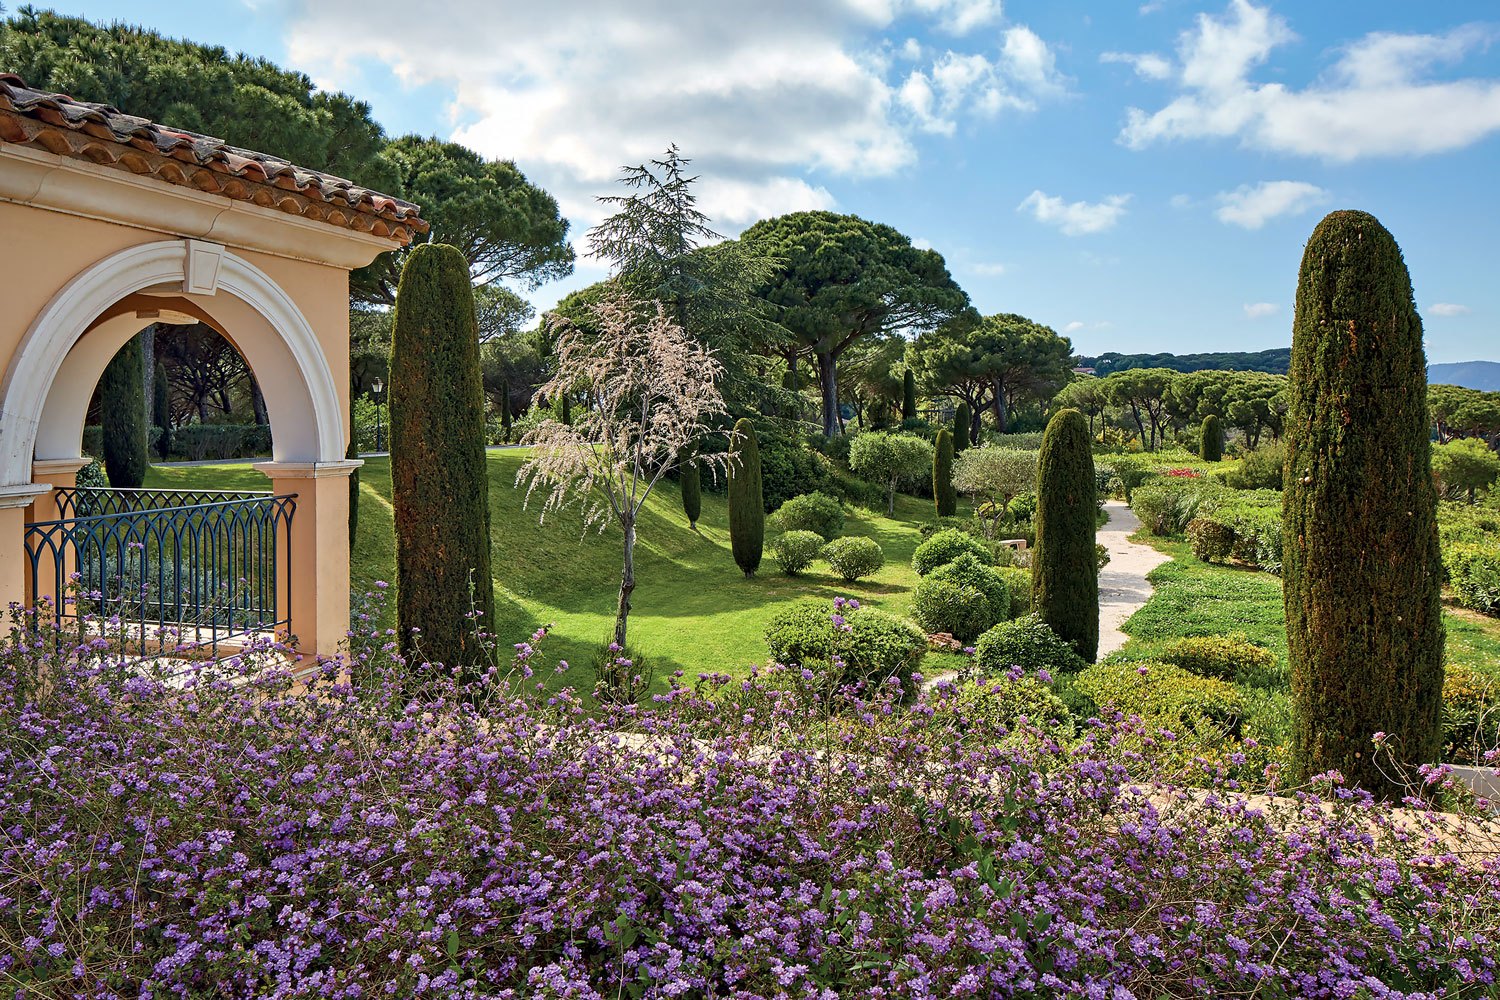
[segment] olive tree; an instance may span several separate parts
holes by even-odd
[[[953,479],[955,489],[974,498],[976,511],[985,523],[987,533],[992,535],[995,528],[1006,516],[1010,504],[1018,495],[1037,489],[1038,455],[1036,451],[991,447],[984,447],[963,452],[956,461]]]
[[[921,478],[930,470],[934,455],[932,443],[914,435],[867,432],[858,435],[852,440],[849,459],[851,471],[886,486],[887,516],[893,516],[896,488],[903,483]]]

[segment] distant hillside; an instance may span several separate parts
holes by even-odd
[[[1454,385],[1490,392],[1500,391],[1500,362],[1490,361],[1472,361],[1468,362],[1435,364],[1428,366],[1428,379],[1430,383]]]
[[[1232,352],[1185,354],[1160,353],[1156,354],[1122,354],[1109,352],[1096,357],[1079,358],[1079,366],[1093,368],[1101,376],[1114,372],[1134,368],[1166,368],[1181,372],[1205,370],[1236,370],[1284,374],[1289,370],[1290,347],[1254,352]]]

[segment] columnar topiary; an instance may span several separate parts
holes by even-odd
[[[970,434],[972,418],[972,412],[967,402],[960,402],[955,411],[953,428],[954,446],[955,455],[959,453],[971,445]]]
[[[914,419],[917,415],[916,386],[914,374],[909,368],[904,374],[903,380],[902,413],[903,420]]]
[[[352,550],[356,542],[359,507],[360,483],[360,467],[355,467],[349,477],[349,509],[348,528],[349,542]],[[346,459],[358,459],[357,441],[352,440],[346,452]]]
[[[1223,429],[1218,415],[1210,414],[1203,419],[1200,432],[1200,456],[1204,461],[1217,462],[1221,460],[1223,455],[1224,441]]]
[[[1098,574],[1095,545],[1096,482],[1087,420],[1077,409],[1061,409],[1047,425],[1038,460],[1038,496],[1035,516],[1036,550],[1033,556],[1033,605],[1037,614],[1087,662],[1095,660],[1099,635]]]
[[[758,442],[751,421],[742,418],[735,424],[731,437],[731,458],[728,475],[728,498],[731,546],[734,559],[747,578],[754,575],[760,564],[763,552],[765,517]]]
[[[116,354],[106,367],[99,384],[100,405],[102,420],[103,461],[110,484],[114,488],[139,488],[143,485],[148,463],[143,371],[140,345],[133,337]]]
[[[465,258],[456,248],[443,244],[424,244],[412,250],[402,272],[394,315],[390,376],[391,467],[396,544],[397,624],[402,652],[449,665],[475,665],[482,657],[475,630],[494,627],[483,391],[471,277]]]
[[[570,397],[566,394],[562,396],[560,404],[560,421],[567,426],[572,424]]]
[[[696,529],[696,523],[701,515],[701,470],[695,457],[689,456],[683,460],[680,478],[681,496],[684,512],[690,521],[690,527]]]
[[[952,476],[954,455],[953,437],[945,427],[939,430],[936,441],[933,469],[933,489],[936,512],[939,517],[952,516],[957,511],[957,494],[953,484]]]
[[[508,383],[502,381],[501,396],[501,424],[504,443],[510,443],[512,427],[513,423],[510,402],[510,392]]]
[[[153,423],[161,430],[156,445],[158,456],[163,461],[167,460],[170,454],[172,433],[170,407],[170,388],[167,377],[165,366],[159,362],[155,366],[153,385],[153,400],[152,415]]]
[[[1399,791],[1375,757],[1375,733],[1386,733],[1398,758],[1413,765],[1436,760],[1440,750],[1444,636],[1440,608],[1441,567],[1430,450],[1422,328],[1401,251],[1390,233],[1367,213],[1341,210],[1324,218],[1307,243],[1299,272],[1285,429],[1288,448],[1283,505],[1285,604],[1296,716],[1292,749],[1301,777],[1336,769],[1350,782],[1384,795]]]

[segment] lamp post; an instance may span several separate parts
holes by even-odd
[[[377,377],[372,383],[372,394],[376,407],[376,417],[377,421],[375,451],[378,453],[383,451],[382,428],[380,401],[380,397],[384,387],[383,381]]]

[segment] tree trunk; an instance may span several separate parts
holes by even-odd
[[[822,398],[823,431],[825,438],[832,438],[838,435],[840,426],[838,407],[838,397],[835,373],[835,356],[831,353],[824,352],[816,354]]]
[[[969,440],[967,445],[972,446],[978,443],[981,427],[982,408],[976,407],[971,407],[970,426],[968,430]]]
[[[630,596],[635,586],[633,559],[633,553],[636,537],[634,517],[626,518],[623,527],[624,531],[622,580],[619,592],[616,621],[613,641],[619,648],[619,655],[623,655],[627,647],[627,626],[630,609]]]
[[[893,478],[889,481],[887,499],[887,517],[894,517],[894,501],[897,485],[897,480]]]
[[[992,383],[994,396],[992,405],[998,433],[1006,434],[1008,425],[1008,417],[1004,393],[998,380]]]
[[[269,424],[268,412],[264,398],[257,381],[252,373],[250,380],[251,401],[254,421],[258,426],[265,426]]]

